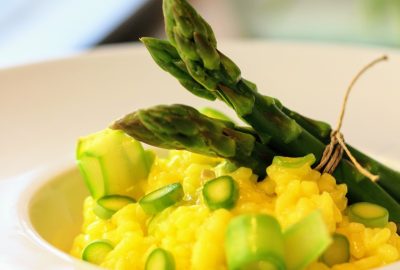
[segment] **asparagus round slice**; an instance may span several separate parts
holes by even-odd
[[[320,258],[322,262],[326,264],[327,266],[332,267],[337,264],[347,263],[350,259],[350,245],[349,241],[345,235],[334,233],[332,236],[332,240],[333,240],[331,244],[325,251]]]
[[[139,200],[139,204],[146,213],[150,215],[153,215],[158,213],[182,200],[184,193],[182,185],[180,182],[176,183],[170,184],[160,188],[144,196]]]
[[[168,251],[162,248],[157,248],[151,252],[148,257],[146,261],[145,268],[145,270],[174,270],[175,268],[175,261],[173,255]]]
[[[364,224],[365,226],[374,228],[379,227],[385,227],[387,224],[389,215],[387,209],[379,205],[366,202],[361,202],[351,205],[348,209],[349,221],[356,222]]]
[[[95,240],[87,245],[83,250],[82,253],[82,259],[91,263],[95,264],[100,265],[101,263],[109,252],[111,252],[114,248],[112,244],[107,240]]]
[[[237,184],[231,176],[226,175],[207,181],[203,187],[202,192],[204,200],[209,209],[214,210],[221,208],[230,209],[234,207],[238,199],[239,195],[239,189]]]

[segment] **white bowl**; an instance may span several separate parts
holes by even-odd
[[[19,250],[24,256],[25,264],[31,264],[30,269],[99,269],[98,267],[74,258],[68,254],[70,250],[75,236],[80,232],[82,223],[82,210],[84,198],[89,194],[82,178],[77,168],[71,161],[64,165],[59,165],[25,177],[21,177],[20,180],[22,182],[21,189],[17,198],[17,221],[15,225],[19,226],[18,234],[23,236],[30,243]],[[10,262],[14,267],[22,265],[21,261],[17,262]]]
[[[76,168],[72,167],[56,173],[56,174],[38,181],[39,184],[34,189],[30,188],[24,193],[25,198],[21,198],[21,217],[30,233],[33,237],[42,242],[43,246],[47,246],[50,250],[55,248],[65,253],[69,253],[74,237],[78,235],[81,229],[82,219],[82,208],[84,198],[89,195],[79,171]]]

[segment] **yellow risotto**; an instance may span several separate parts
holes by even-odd
[[[322,262],[313,262],[307,269],[318,270],[332,269],[337,270],[368,269],[392,263],[400,258],[400,238],[396,231],[396,225],[390,221],[385,228],[368,228],[360,223],[350,222],[346,214],[347,200],[346,196],[347,188],[345,184],[338,184],[330,174],[321,174],[306,165],[296,168],[288,168],[273,164],[267,168],[268,177],[262,181],[257,182],[257,178],[250,169],[242,167],[229,173],[239,187],[239,197],[233,209],[227,210],[222,208],[212,211],[205,205],[201,190],[205,183],[221,174],[220,166],[222,159],[203,156],[184,151],[172,150],[167,158],[156,158],[146,181],[140,183],[142,192],[136,199],[168,184],[181,182],[184,192],[183,201],[153,216],[146,214],[138,203],[130,203],[117,212],[109,219],[101,219],[93,213],[95,202],[90,196],[85,200],[83,209],[84,221],[81,233],[75,238],[71,252],[74,257],[81,258],[83,249],[94,240],[103,239],[110,241],[114,247],[100,262],[100,266],[111,269],[124,270],[144,269],[147,257],[158,246],[170,252],[173,256],[177,270],[196,269],[213,269],[218,270],[227,269],[224,247],[224,238],[226,229],[231,219],[238,215],[250,213],[262,213],[274,216],[279,222],[283,230],[289,226],[297,222],[318,208],[330,233],[340,233],[348,238],[350,246],[350,261],[330,268]]]

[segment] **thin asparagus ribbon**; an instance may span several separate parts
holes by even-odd
[[[343,135],[340,131],[342,126],[346,108],[348,100],[350,93],[358,79],[362,76],[365,72],[376,64],[380,62],[388,60],[388,56],[384,55],[369,63],[362,69],[361,69],[353,79],[347,89],[346,92],[341,109],[338,123],[336,129],[331,131],[331,138],[330,142],[326,147],[324,151],[320,162],[315,169],[332,174],[335,170],[341,159],[343,155],[343,152],[345,152],[353,164],[359,172],[374,182],[379,179],[379,175],[373,174],[363,167],[357,160],[350,151],[345,143]]]

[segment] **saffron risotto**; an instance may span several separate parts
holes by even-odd
[[[319,261],[311,263],[306,269],[319,270],[332,269],[336,270],[369,269],[388,264],[400,259],[400,238],[395,224],[391,221],[384,228],[368,228],[359,223],[350,222],[346,214],[347,200],[346,195],[348,187],[344,184],[338,184],[330,174],[322,174],[312,169],[310,163],[299,167],[289,168],[274,164],[267,168],[267,178],[260,182],[250,169],[242,167],[228,173],[239,186],[239,197],[234,208],[227,210],[222,208],[212,211],[205,205],[201,190],[204,184],[208,181],[223,174],[222,165],[225,161],[220,158],[211,158],[181,150],[171,150],[167,158],[156,157],[147,179],[136,182],[136,199],[169,184],[181,182],[184,192],[184,200],[153,216],[147,215],[138,203],[131,203],[119,210],[109,219],[100,219],[93,211],[95,203],[92,197],[86,198],[83,208],[84,220],[81,233],[75,238],[71,252],[74,257],[81,258],[83,250],[90,242],[101,239],[108,240],[115,247],[100,261],[100,266],[110,269],[123,270],[144,269],[147,257],[156,248],[160,247],[170,252],[175,260],[175,266],[177,270],[192,269],[211,269],[220,270],[227,269],[224,247],[224,237],[229,221],[237,215],[252,213],[261,213],[274,216],[279,222],[283,230],[289,226],[297,222],[318,208],[330,233],[337,233],[346,236],[350,245],[350,262],[335,265],[331,268]]]

